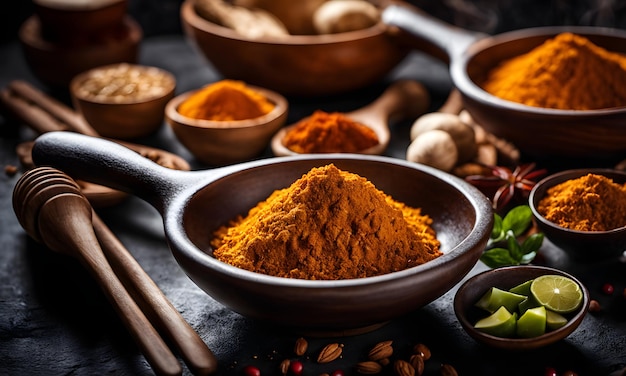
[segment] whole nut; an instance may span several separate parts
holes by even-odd
[[[393,353],[392,341],[390,340],[388,341],[384,341],[377,344],[369,351],[368,355],[368,359],[373,361],[377,361],[385,358],[389,358]]]
[[[296,340],[294,348],[294,351],[297,356],[301,356],[305,354],[308,347],[308,343],[307,340],[302,337],[301,337]]]
[[[410,357],[409,361],[415,370],[416,376],[421,376],[424,371],[424,369],[425,365],[423,356],[420,354],[415,354]]]
[[[455,368],[452,366],[448,364],[442,364],[441,367],[440,372],[441,376],[458,376],[458,374]]]
[[[451,170],[458,162],[458,149],[456,144],[448,132],[440,130],[431,130],[426,132],[422,133],[413,140],[408,147],[406,153],[406,159],[411,162],[421,163],[447,172]]]
[[[413,353],[416,354],[420,355],[426,360],[430,359],[431,355],[431,352],[429,348],[425,345],[421,343],[418,344],[413,347]]]
[[[411,365],[411,364],[406,361],[402,360],[399,359],[394,362],[394,371],[395,375],[400,376],[415,376],[415,370]]]
[[[337,359],[342,354],[343,346],[337,343],[332,343],[327,345],[323,348],[318,356],[317,361],[319,363],[327,363]]]
[[[376,374],[380,373],[382,369],[382,365],[375,361],[366,361],[358,363],[357,363],[356,367],[356,371],[361,374]]]

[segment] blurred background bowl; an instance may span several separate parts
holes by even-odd
[[[54,42],[44,38],[41,28],[41,22],[37,15],[33,15],[26,20],[19,29],[19,38],[25,59],[35,76],[44,83],[51,86],[66,88],[74,76],[89,69],[104,65],[123,62],[134,63],[138,60],[139,45],[143,36],[142,28],[128,15],[120,26],[92,38],[76,43],[66,43]]]
[[[176,81],[172,74],[162,69],[154,67],[134,64],[121,63],[101,66],[79,74],[70,82],[70,91],[75,108],[101,136],[119,139],[131,139],[150,135],[162,126],[164,120],[166,103],[174,96]]]
[[[549,345],[566,337],[578,327],[586,315],[590,300],[588,291],[580,281],[568,273],[554,268],[538,266],[524,265],[520,266],[511,266],[488,270],[473,276],[463,283],[455,295],[454,302],[454,310],[458,320],[465,331],[478,342],[495,348],[518,351],[535,349]],[[532,338],[504,338],[491,335],[475,329],[474,324],[481,318],[486,316],[482,309],[475,307],[475,303],[492,287],[508,290],[522,283],[540,276],[554,274],[568,277],[578,283],[583,293],[582,305],[574,312],[567,315],[568,323],[558,329],[547,332],[540,336]]]
[[[569,180],[579,178],[590,173],[604,176],[611,179],[617,184],[626,184],[626,172],[622,171],[609,169],[589,168],[585,169],[576,169],[559,172],[546,177],[537,183],[531,192],[529,198],[529,204],[538,227],[550,241],[573,257],[580,260],[596,260],[620,256],[626,249],[626,226],[608,231],[577,231],[560,226],[548,220],[539,213],[538,204],[545,195],[549,188]]]
[[[87,2],[83,1],[57,0],[33,0],[35,14],[39,17],[42,27],[42,33],[52,41],[63,41],[89,37],[95,33],[118,27],[124,23],[128,6],[127,0],[94,0]]]
[[[216,121],[200,119],[196,119],[181,115],[178,111],[179,105],[196,92],[192,91],[181,94],[170,100],[166,107],[165,112],[166,121],[171,127],[178,140],[201,162],[210,165],[222,165],[240,162],[256,157],[262,153],[269,144],[272,137],[286,122],[288,113],[288,100],[280,94],[271,90],[247,84],[248,88],[261,94],[275,104],[274,109],[265,115],[251,119],[232,121]]]
[[[386,26],[380,23],[366,29],[335,34],[319,35],[291,35],[283,37],[266,37],[255,39],[248,39],[237,32],[209,21],[197,14],[192,1],[188,0],[181,5],[181,19],[184,32],[195,44],[204,57],[226,78],[241,80],[251,84],[277,91],[284,95],[315,96],[345,92],[372,84],[381,79],[405,57],[408,51],[400,46],[387,32]]]

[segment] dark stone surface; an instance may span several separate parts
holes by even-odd
[[[52,252],[29,238],[17,222],[11,206],[12,189],[20,176],[0,175],[0,375],[145,375],[152,371],[95,283],[75,260]],[[426,364],[425,375],[438,375],[440,364],[448,363],[456,367],[460,375],[542,375],[548,366],[561,373],[571,369],[581,375],[608,375],[626,367],[626,299],[622,295],[626,282],[626,264],[620,260],[592,263],[576,263],[547,241],[541,252],[543,263],[571,272],[585,283],[593,298],[599,300],[604,310],[598,314],[589,314],[577,331],[563,341],[543,349],[521,354],[505,353],[478,345],[463,331],[452,310],[452,301],[456,288],[427,306],[371,332],[356,336],[333,338],[310,338],[310,351],[302,358],[307,376],[340,369],[352,374],[354,364],[364,359],[370,347],[381,340],[393,340],[397,357],[406,357],[412,346],[420,341],[431,348],[433,356]],[[116,207],[99,210],[100,215],[216,355],[220,364],[219,374],[241,374],[242,367],[249,364],[260,366],[264,375],[275,375],[282,358],[294,358],[293,345],[299,334],[265,326],[228,310],[202,292],[186,277],[169,252],[163,233],[160,215],[144,202],[132,197]],[[179,93],[220,78],[178,32],[176,1],[137,1],[131,7],[147,32],[141,51],[140,62],[165,68],[176,74]],[[290,123],[318,109],[349,111],[370,102],[395,78],[411,78],[423,82],[431,92],[434,109],[442,101],[451,86],[446,67],[439,62],[415,52],[384,81],[365,89],[339,96],[314,99],[290,98]],[[557,20],[556,7],[567,8],[567,20],[581,21],[585,12],[572,10],[573,2],[542,2],[554,8],[554,13],[541,12],[527,1],[481,1],[474,4],[490,7],[503,17],[522,17],[524,24],[549,23]],[[15,40],[10,39],[0,47],[0,86],[4,87],[11,79],[24,79],[47,91],[30,72]],[[19,164],[14,149],[19,142],[33,138],[33,133],[0,116],[0,159],[2,166]],[[210,168],[195,162],[165,125],[158,134],[140,141],[175,152],[188,159],[195,168]],[[389,156],[404,158],[410,126],[408,122],[394,125]],[[320,348],[332,340],[346,345],[343,358],[327,365],[316,365],[315,358]],[[601,288],[606,281],[615,284],[615,293],[610,296],[602,295]],[[520,14],[502,11],[503,7],[514,3]],[[505,22],[510,28],[521,24],[519,20]],[[470,274],[484,270],[485,266],[479,263]],[[66,100],[64,93],[52,93],[62,100]],[[608,2],[617,10],[621,2]]]

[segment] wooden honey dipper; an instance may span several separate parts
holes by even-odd
[[[16,184],[13,194],[13,207],[20,224],[32,238],[55,251],[77,257],[94,277],[112,304],[156,374],[163,375],[179,375],[183,371],[177,359],[160,336],[157,329],[164,333],[177,349],[192,372],[198,375],[206,375],[214,373],[218,365],[214,355],[198,335],[171,304],[152,280],[97,215],[75,181],[63,172],[50,167],[38,167],[26,172]]]

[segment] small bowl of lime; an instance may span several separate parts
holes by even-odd
[[[482,272],[470,278],[459,287],[454,299],[454,308],[456,316],[464,330],[476,341],[489,346],[513,351],[536,349],[559,341],[571,334],[580,324],[588,311],[589,295],[584,285],[572,275],[559,269],[541,266],[522,265],[497,268]]]

